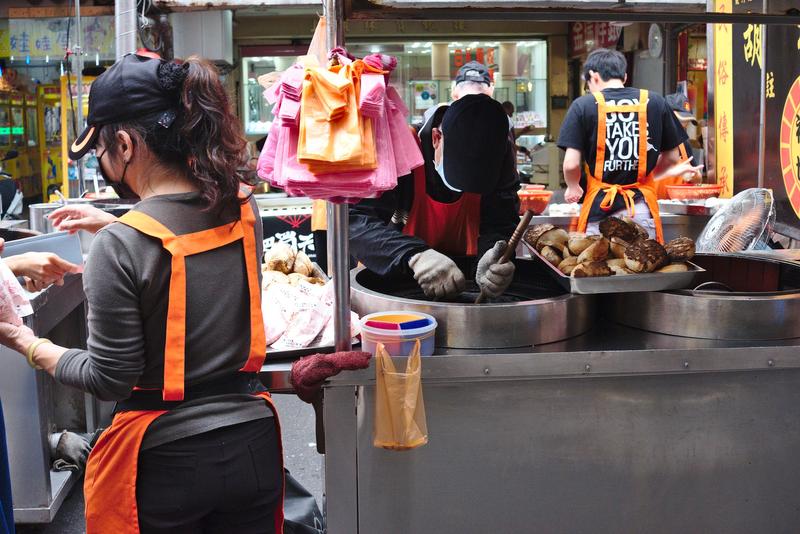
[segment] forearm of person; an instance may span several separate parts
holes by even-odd
[[[674,148],[670,150],[662,153],[659,157],[655,167],[653,170],[653,176],[660,176],[665,174],[672,167],[680,162],[680,152],[678,148]]]
[[[374,272],[382,276],[401,273],[409,273],[408,260],[415,254],[429,248],[422,240],[412,236],[406,236],[390,222],[391,214],[379,203],[364,200],[350,209],[349,223],[350,237],[350,254]]]
[[[127,398],[139,379],[145,367],[145,334],[139,296],[134,279],[131,255],[136,253],[127,248],[129,244],[106,232],[101,232],[95,238],[92,252],[87,259],[84,275],[84,288],[88,304],[88,349],[71,349],[63,352],[55,367],[55,377],[60,382],[93,394],[102,400],[118,400]]]
[[[581,153],[576,149],[567,147],[562,168],[565,181],[568,187],[578,187],[580,183],[581,171]]]

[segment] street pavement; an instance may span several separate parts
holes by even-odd
[[[316,497],[318,504],[322,510],[323,478],[322,473],[323,457],[316,452],[315,423],[313,408],[292,394],[288,395],[275,394],[273,398],[277,407],[281,425],[285,464],[294,477]],[[29,525],[17,525],[17,533],[22,534],[85,534],[83,510],[82,479],[75,487],[61,508],[53,523],[41,526]]]

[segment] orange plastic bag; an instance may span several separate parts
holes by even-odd
[[[405,372],[397,372],[393,360],[381,343],[377,344],[375,357],[376,379],[376,399],[373,442],[375,447],[393,450],[408,450],[422,446],[428,442],[428,435],[421,382],[421,369],[420,342],[417,340],[408,359]]]
[[[300,125],[297,149],[297,161],[307,165],[311,173],[342,172],[374,169],[377,165],[374,135],[371,120],[359,115],[357,97],[359,71],[350,65],[328,68],[307,68],[301,102]]]

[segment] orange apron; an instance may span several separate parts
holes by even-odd
[[[594,175],[586,164],[587,190],[578,221],[578,232],[585,232],[594,202],[601,191],[604,195],[599,208],[605,211],[612,210],[617,195],[621,195],[631,217],[635,214],[634,199],[636,190],[641,192],[654,220],[657,240],[663,244],[663,234],[657,199],[656,189],[652,175],[647,173],[647,112],[648,90],[640,90],[639,104],[607,105],[602,92],[592,93],[598,104],[598,131]],[[606,146],[606,116],[611,113],[634,113],[638,113],[639,131],[639,141],[637,181],[631,184],[609,184],[602,181]]]
[[[186,257],[218,248],[242,239],[246,266],[250,300],[250,323],[251,341],[247,361],[239,371],[254,373],[260,370],[266,354],[266,345],[258,277],[259,269],[256,242],[254,235],[255,214],[247,201],[241,206],[241,220],[208,230],[177,236],[153,218],[141,212],[132,210],[118,220],[123,223],[149,236],[160,239],[164,247],[172,256],[165,349],[163,401],[180,401],[184,399],[185,338],[186,316]],[[150,424],[167,410],[143,411],[122,411],[114,416],[112,425],[101,435],[91,453],[86,468],[84,486],[87,534],[139,534],[136,486],[138,456],[143,437]],[[280,438],[277,413],[268,392],[258,394],[272,411]],[[275,515],[275,533],[283,533],[283,502]]]
[[[426,183],[425,166],[420,166],[413,170],[414,184],[414,196],[408,220],[402,233],[420,238],[433,249],[449,255],[464,256],[475,256],[478,252],[478,238],[480,226],[480,211],[481,195],[473,193],[462,193],[460,198],[452,203],[444,203],[436,201],[427,194]]]

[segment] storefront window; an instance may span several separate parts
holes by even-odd
[[[24,124],[24,112],[22,107],[11,107],[12,115],[12,128],[11,126],[12,142],[12,146],[20,147],[24,145],[24,135],[25,131]]]
[[[257,82],[260,76],[277,71],[282,71],[288,68],[295,62],[296,58],[292,56],[273,56],[269,57],[249,57],[242,60],[243,90],[243,115],[246,135],[257,135],[262,136],[268,134],[271,127],[273,118],[272,111],[272,105],[268,104],[263,95],[265,89]]]
[[[27,142],[29,147],[33,147],[38,145],[38,136],[37,111],[35,107],[26,107],[27,137]]]
[[[531,40],[526,41],[503,43],[508,51],[517,55],[515,72],[500,74],[501,43],[497,41],[457,41],[447,42],[448,57],[446,76],[452,81],[461,65],[475,59],[485,64],[495,77],[495,99],[501,102],[508,100],[515,104],[516,111],[534,122],[537,128],[544,128],[547,124],[548,87],[547,80],[547,40]],[[382,43],[348,42],[348,50],[359,58],[376,52],[397,57],[398,65],[391,78],[391,82],[403,99],[409,110],[409,123],[421,123],[425,110],[451,99],[451,81],[433,80],[432,58],[434,42],[413,41],[409,42]],[[243,93],[243,116],[246,135],[266,135],[272,124],[271,106],[264,100],[262,87],[257,82],[259,76],[288,68],[297,58],[286,56],[250,57],[242,59]],[[439,63],[438,67],[444,69],[444,65]]]

